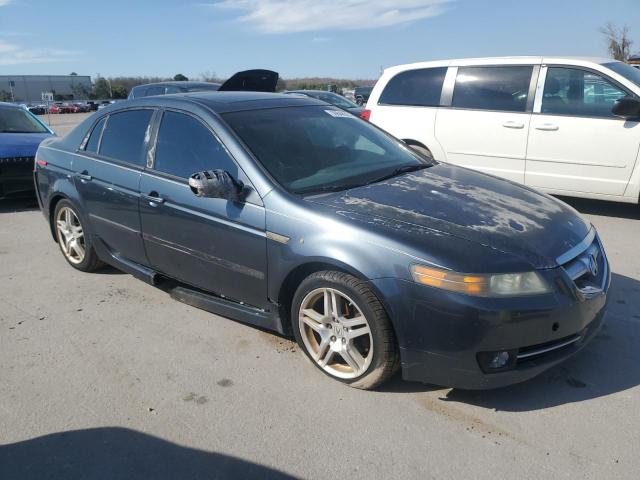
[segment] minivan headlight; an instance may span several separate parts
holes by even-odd
[[[414,280],[418,283],[450,291],[485,297],[500,297],[534,295],[548,293],[552,290],[539,273],[533,271],[520,273],[494,274],[465,274],[437,268],[420,265],[411,265],[411,272]]]

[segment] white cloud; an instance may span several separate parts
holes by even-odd
[[[11,0],[0,0],[0,7],[6,6],[7,5],[13,1]]]
[[[253,25],[258,31],[265,33],[284,33],[329,30],[348,30],[378,28],[402,24],[443,14],[444,6],[452,0],[222,0],[212,4],[214,7],[243,12],[239,18],[240,21]]]
[[[38,48],[34,49],[24,48],[18,45],[10,43],[0,39],[0,65],[36,64],[66,61],[71,61],[76,59],[80,52],[66,50],[47,48]]]

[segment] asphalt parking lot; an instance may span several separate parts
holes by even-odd
[[[43,217],[30,201],[0,203],[0,478],[288,478],[552,478],[637,478],[640,470],[640,332],[640,206],[568,199],[600,232],[612,266],[613,280],[605,328],[582,353],[530,382],[494,391],[468,392],[402,382],[398,377],[379,391],[367,392],[347,388],[318,373],[291,341],[178,303],[160,290],[111,269],[85,275],[68,266],[52,240]],[[56,115],[53,128],[64,134],[65,123],[85,115]]]

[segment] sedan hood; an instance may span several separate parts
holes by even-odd
[[[0,158],[21,157],[30,157],[34,156],[39,145],[43,140],[52,136],[51,134],[47,133],[0,133]]]
[[[549,196],[511,182],[467,169],[446,164],[438,164],[429,168],[370,185],[308,199],[336,210],[353,212],[360,218],[376,218],[390,220],[385,223],[390,230],[410,230],[409,225],[416,225],[474,242],[520,258],[535,268],[551,268],[557,266],[556,258],[582,241],[588,233],[590,228],[571,207]]]

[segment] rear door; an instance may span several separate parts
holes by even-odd
[[[526,184],[558,193],[578,193],[620,196],[624,193],[637,159],[640,145],[640,124],[636,121],[626,121],[613,115],[611,111],[615,100],[633,94],[611,79],[596,71],[572,66],[549,66],[542,69],[533,117],[530,128],[526,170]]]
[[[526,148],[535,88],[538,66],[530,65],[501,65],[499,66],[465,66],[457,67],[451,100],[448,108],[439,109],[436,120],[435,135],[445,152],[446,161],[506,178],[517,182],[524,183]]]
[[[154,113],[153,108],[127,110],[111,114],[103,117],[96,123],[81,150],[82,155],[77,155],[73,162],[75,173],[74,181],[88,216],[94,234],[100,238],[112,253],[141,264],[147,263],[142,241],[138,208],[139,193],[138,188],[149,136],[151,119]]]
[[[140,190],[144,194],[139,206],[145,247],[151,268],[196,287],[260,308],[267,303],[265,213],[260,197],[252,190],[245,202],[235,202],[217,198],[203,198],[195,196],[188,184],[188,178],[194,173],[205,170],[223,169],[250,186],[249,181],[224,146],[205,122],[186,112],[167,110],[163,113],[157,136],[154,161],[142,176]]]

